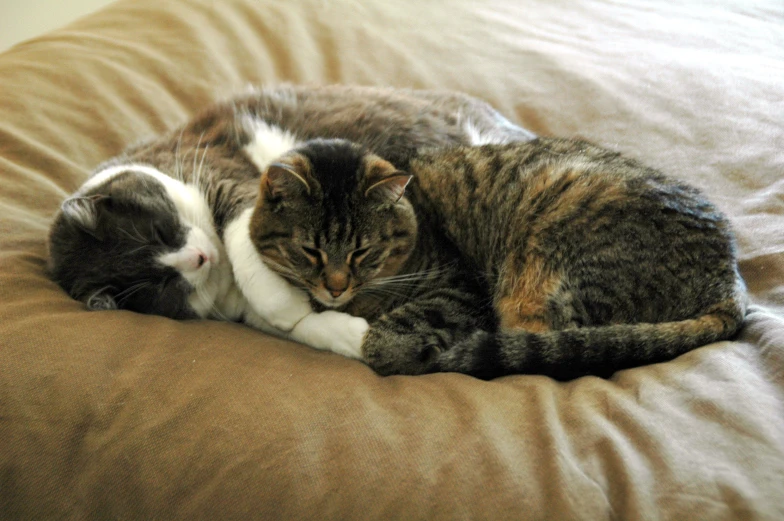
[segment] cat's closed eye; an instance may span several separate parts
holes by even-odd
[[[166,235],[161,226],[157,225],[152,225],[152,237],[155,243],[162,245],[167,245]]]
[[[158,282],[158,288],[160,293],[163,293],[167,289],[172,288],[178,282],[177,277],[173,276],[166,276]]]
[[[349,253],[347,261],[350,265],[352,263],[358,265],[366,258],[369,253],[371,249],[370,247],[364,247],[355,250]]]
[[[321,263],[326,264],[327,260],[327,255],[323,250],[309,246],[301,245],[301,249],[303,252],[314,265]]]

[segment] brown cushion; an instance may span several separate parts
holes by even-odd
[[[55,33],[21,44],[0,56],[0,517],[32,519],[784,519],[784,135],[782,97],[784,64],[776,2],[716,2],[697,8],[670,2],[426,1],[126,0]],[[742,270],[756,303],[740,339],[704,347],[668,363],[624,371],[607,381],[589,377],[562,384],[538,376],[512,376],[487,383],[456,374],[380,378],[361,363],[271,338],[239,325],[207,321],[184,323],[126,312],[87,312],[45,277],[47,226],[60,201],[80,184],[92,168],[130,143],[178,124],[215,97],[225,97],[249,84],[282,82],[323,84],[335,82],[462,90],[488,101],[536,133],[580,136],[629,153],[698,185],[731,216],[738,232]]]

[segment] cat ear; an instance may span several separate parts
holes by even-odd
[[[410,182],[413,176],[399,170],[399,174],[387,178],[377,182],[369,187],[364,194],[367,196],[377,194],[382,196],[395,202],[399,201],[404,194],[407,186]]]
[[[298,195],[303,192],[307,195],[311,195],[311,187],[307,179],[308,164],[304,158],[295,157],[287,160],[270,164],[262,175],[261,182],[262,193],[270,198],[278,199]]]
[[[98,204],[109,196],[101,195],[94,195],[90,196],[75,196],[65,200],[60,207],[64,218],[78,226],[88,233],[95,234],[97,229],[99,214]]]
[[[118,309],[117,303],[112,295],[108,291],[109,288],[102,288],[89,296],[86,301],[86,305],[89,310],[113,310]]]
[[[373,158],[369,160],[366,168],[369,187],[365,190],[365,196],[377,195],[389,200],[396,202],[403,196],[406,188],[413,176],[397,169],[390,163],[380,158]]]

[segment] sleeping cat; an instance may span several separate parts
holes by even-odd
[[[159,138],[132,147],[99,167],[78,191],[64,202],[50,230],[50,274],[74,298],[85,302],[89,309],[123,309],[181,319],[205,317],[245,322],[265,331],[356,358],[367,324],[365,320],[333,311],[313,314],[307,294],[292,290],[289,284],[261,262],[250,241],[248,223],[258,191],[258,178],[271,159],[293,148],[302,140],[321,136],[350,138],[404,164],[411,152],[419,146],[465,143],[483,134],[503,140],[529,139],[533,135],[507,121],[484,102],[459,94],[344,86],[313,88],[283,86],[259,91],[209,108],[187,124]]]
[[[746,301],[745,287],[737,270],[733,238],[727,219],[693,188],[623,156],[579,140],[539,139],[524,143],[439,148],[419,153],[405,171],[356,144],[340,140],[314,140],[278,159],[263,173],[259,197],[250,225],[254,244],[268,265],[309,294],[320,309],[344,310],[369,318],[371,326],[360,347],[365,361],[380,374],[416,374],[438,371],[454,371],[487,378],[513,373],[540,373],[564,380],[589,373],[606,376],[621,368],[667,360],[699,346],[730,337],[743,325]]]

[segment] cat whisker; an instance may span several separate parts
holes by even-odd
[[[197,142],[197,144],[193,151],[193,161],[191,173],[191,182],[194,182],[194,180],[196,173],[198,154],[205,132],[202,132]]]
[[[150,246],[148,244],[144,244],[128,252],[127,255],[131,255],[148,247]]]
[[[421,281],[428,278],[434,278],[449,271],[449,265],[445,265],[427,270],[392,276],[379,278],[373,280],[368,283],[373,284],[386,284],[394,282],[408,282]]]
[[[264,258],[263,262],[277,274],[285,279],[293,285],[301,289],[307,290],[314,288],[305,281],[304,281],[292,270],[272,260]],[[249,282],[252,282],[256,277],[262,274],[259,272],[255,272],[250,277]]]
[[[391,290],[387,288],[369,288],[363,287],[355,291],[357,295],[361,294],[371,296],[380,300],[386,297],[390,297],[403,299],[407,299],[411,297],[411,295]]]
[[[298,275],[292,272],[279,272],[277,273],[287,280],[293,285],[302,289],[313,289],[316,287],[302,280]]]
[[[177,143],[175,151],[175,169],[174,174],[176,179],[184,183],[183,173],[181,151],[181,147],[182,139],[185,128],[184,125],[180,132]]]
[[[267,258],[262,258],[262,262],[272,269],[278,273],[282,275],[285,273],[293,277],[299,277],[292,269],[285,266],[279,263]]]
[[[400,283],[409,283],[422,282],[428,279],[436,277],[430,276],[418,276],[416,277],[411,277],[391,279],[386,278],[373,280],[368,282],[368,284],[375,285],[382,285]]]
[[[196,297],[201,303],[205,304],[209,311],[209,315],[208,316],[216,318],[222,321],[230,321],[227,316],[222,313],[215,304],[207,293],[206,289],[202,287],[198,286],[195,289]]]
[[[150,281],[144,281],[133,285],[119,293],[115,297],[118,307],[121,307],[129,298],[143,289],[151,285]]]
[[[126,236],[133,241],[137,243],[141,243],[143,245],[142,247],[146,246],[148,244],[142,239],[140,239],[140,233],[139,235],[137,231],[137,236],[135,236],[130,233],[126,230],[122,228],[118,228],[118,231]]]
[[[388,284],[377,286],[370,286],[367,291],[387,291],[406,292],[410,298],[410,296],[429,290],[442,287],[444,285],[435,281],[432,283],[406,284]]]
[[[146,245],[148,242],[139,231],[136,227],[134,222],[132,220],[131,222],[131,226],[138,239],[138,242],[142,242]]]
[[[432,281],[439,280],[437,278],[425,277],[417,277],[413,278],[405,278],[389,280],[390,279],[379,279],[371,280],[365,283],[373,286],[400,285],[411,285],[418,286],[424,283]]]
[[[390,293],[403,294],[400,292],[396,292],[394,287],[382,286],[373,287],[375,286],[368,286],[366,284],[354,289],[358,293]]]
[[[210,315],[213,316],[219,320],[228,322],[230,321],[227,316],[220,312],[217,307],[213,304],[210,307]]]
[[[369,285],[369,288],[385,288],[405,290],[408,289],[427,289],[431,287],[438,286],[438,284],[426,284],[418,283],[420,284],[397,283],[387,283],[389,284],[375,285]]]
[[[450,269],[458,264],[458,260],[454,260],[444,264],[438,265],[428,269],[406,273],[400,274],[399,276],[417,275],[435,273],[441,273],[449,269]]]
[[[209,144],[207,144],[204,149],[199,165],[198,169],[195,175],[194,184],[198,189],[201,185],[202,173],[205,159],[207,153],[209,149]]]
[[[133,284],[127,288],[116,294],[115,297],[121,297],[130,291],[131,291],[140,286],[151,283],[148,279],[143,279],[145,280],[138,281]]]
[[[111,285],[107,285],[100,288],[95,291],[87,298],[85,302],[90,303],[96,296],[105,291],[112,288],[112,286]]]
[[[155,229],[155,224],[153,220],[150,220],[149,223],[150,232],[152,237],[156,237],[157,235],[157,233]],[[158,239],[160,239],[159,236]]]

